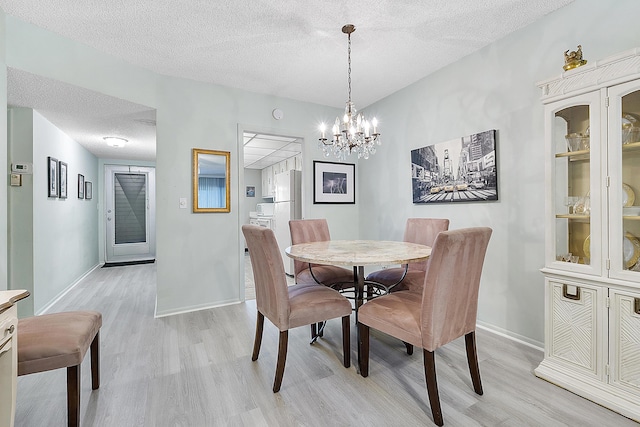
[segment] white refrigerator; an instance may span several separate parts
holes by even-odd
[[[290,170],[275,175],[275,193],[274,200],[275,206],[272,226],[280,249],[286,274],[293,276],[294,272],[293,260],[286,255],[285,250],[291,243],[289,224],[289,220],[296,219],[301,219],[301,171],[294,170]]]

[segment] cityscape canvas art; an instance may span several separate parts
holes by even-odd
[[[420,148],[411,151],[411,167],[413,203],[417,204],[430,203],[493,201],[498,200],[498,184],[496,146],[496,129],[483,132]]]

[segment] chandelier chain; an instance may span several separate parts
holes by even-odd
[[[351,35],[349,32],[348,37],[348,101],[350,104],[351,100]]]

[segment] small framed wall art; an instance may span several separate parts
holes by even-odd
[[[59,198],[63,199],[67,198],[68,189],[67,180],[67,165],[65,162],[59,161]]]
[[[58,160],[52,157],[48,157],[48,197],[58,197],[59,193],[59,189],[58,178],[59,180],[58,171]]]
[[[85,191],[84,195],[86,200],[91,200],[92,198],[92,182],[86,181],[85,184]]]
[[[246,186],[246,197],[255,197],[255,186]]]
[[[78,198],[80,199],[84,199],[84,195],[85,185],[84,176],[80,174],[78,174]]]

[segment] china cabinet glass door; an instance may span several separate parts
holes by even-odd
[[[553,248],[547,248],[547,265],[560,269],[596,275],[601,274],[602,256],[601,220],[602,216],[600,182],[601,172],[600,129],[600,92],[594,92],[546,105],[546,130],[551,133],[546,139],[552,146],[547,152],[553,155],[551,168],[547,168],[549,174],[548,179],[552,184],[552,194],[547,206],[547,213],[552,223],[546,232],[553,234],[546,239],[553,244]]]
[[[631,281],[640,282],[640,83],[635,81],[609,88],[608,131],[609,151],[608,149],[610,182],[609,189],[610,263],[609,276]]]

